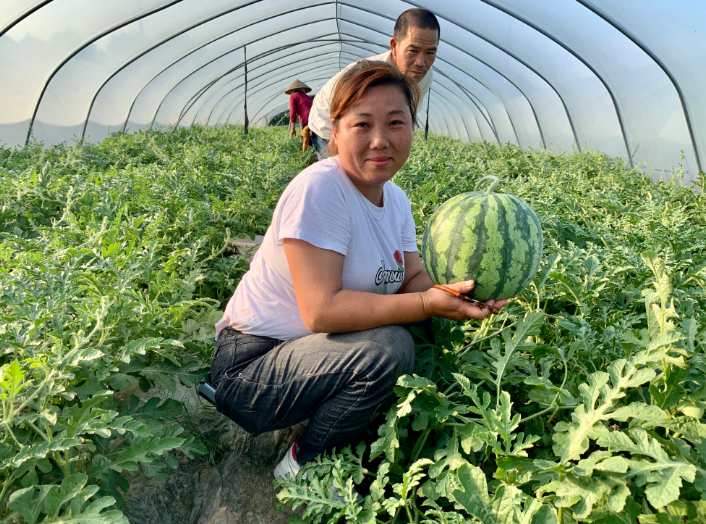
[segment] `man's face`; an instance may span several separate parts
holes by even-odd
[[[428,70],[430,69],[435,59],[438,43],[438,34],[436,30],[432,29],[423,29],[411,26],[407,34],[403,39],[399,41],[393,37],[390,42],[391,54],[394,65],[406,76],[411,83],[416,84],[423,79]]]

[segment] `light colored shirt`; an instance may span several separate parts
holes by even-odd
[[[272,222],[265,235],[262,245],[255,255],[249,271],[242,278],[226,308],[223,317],[216,325],[216,337],[227,326],[245,333],[285,340],[299,338],[311,334],[304,324],[297,303],[291,276],[284,251],[283,240],[289,238],[304,240],[316,247],[333,251],[343,254],[342,289],[381,294],[395,294],[400,288],[404,278],[404,252],[417,251],[415,227],[409,200],[402,189],[388,181],[383,187],[383,207],[377,207],[361,194],[344,171],[338,156],[316,162],[296,176],[284,191],[274,211]]]
[[[309,129],[320,137],[329,140],[332,135],[330,112],[331,101],[335,87],[341,75],[349,68],[355,64],[355,62],[350,64],[328,81],[315,97],[309,116]],[[430,88],[432,81],[433,73],[430,69],[417,85],[420,92],[419,105]],[[368,58],[367,60],[383,61],[391,63],[391,51]]]

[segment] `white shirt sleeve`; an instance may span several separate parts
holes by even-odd
[[[326,83],[316,95],[310,110],[308,125],[311,131],[318,135],[318,136],[327,140],[331,138],[332,133],[332,129],[330,121],[330,104],[334,88],[339,78],[343,71],[340,71]]]
[[[276,243],[281,246],[284,238],[289,238],[303,240],[318,248],[330,250],[346,255],[352,234],[351,219],[340,184],[328,174],[313,173],[303,179],[298,181],[284,197],[277,220]]]
[[[418,251],[415,222],[411,210],[411,204],[408,198],[402,189],[398,188],[399,192],[402,196],[402,201],[403,201],[405,217],[402,230],[402,241],[403,251],[408,252],[414,252]]]
[[[316,95],[309,115],[309,129],[320,137],[329,140],[332,136],[332,128],[330,120],[330,106],[335,87],[342,73],[358,62],[352,62],[330,79]],[[389,61],[390,51],[366,59],[370,60]]]

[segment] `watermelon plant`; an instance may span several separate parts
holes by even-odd
[[[706,401],[706,215],[701,195],[674,183],[656,184],[601,153],[557,154],[482,143],[464,144],[443,137],[416,138],[410,160],[394,180],[410,195],[419,241],[437,208],[460,194],[471,192],[486,174],[502,179],[501,194],[523,199],[537,214],[545,240],[538,274],[500,314],[480,322],[456,323],[434,320],[432,332],[416,331],[417,359],[415,374],[399,379],[397,403],[361,442],[321,458],[317,467],[279,491],[279,499],[302,510],[292,519],[306,522],[465,523],[669,523],[706,521],[703,413]],[[0,150],[0,523],[62,522],[125,523],[122,498],[131,475],[139,471],[162,480],[185,460],[218,459],[218,448],[191,431],[182,404],[153,394],[192,384],[204,375],[213,346],[213,324],[247,266],[229,247],[231,238],[264,233],[283,187],[315,157],[288,140],[284,129],[252,129],[246,138],[239,127],[116,135],[101,144]],[[328,489],[332,483],[344,491],[344,500],[333,500]]]
[[[206,375],[214,338],[214,324],[246,266],[244,259],[229,248],[231,238],[265,233],[273,207],[285,184],[310,161],[282,132],[253,130],[246,140],[241,129],[192,129],[116,136],[98,145],[87,144],[46,148],[36,144],[20,150],[0,149],[0,456],[0,521],[10,523],[128,523],[120,510],[130,475],[141,469],[144,474],[164,481],[170,469],[179,467],[180,461],[218,451],[211,443],[186,430],[191,427],[180,402],[155,395],[159,389],[168,395],[180,386],[191,386]]]
[[[702,420],[706,391],[703,361],[706,347],[706,217],[701,196],[675,183],[654,184],[616,160],[597,152],[568,155],[522,151],[515,147],[457,143],[437,136],[432,142],[415,141],[413,156],[395,181],[409,193],[421,239],[428,223],[443,214],[445,202],[461,202],[486,173],[502,178],[505,192],[526,201],[537,213],[545,239],[539,274],[499,315],[461,325],[435,319],[433,335],[417,331],[417,362],[414,376],[401,377],[396,388],[399,400],[363,442],[323,458],[277,494],[282,503],[305,509],[294,521],[439,524],[477,522],[491,524],[588,522],[606,524],[706,522],[706,427]],[[332,500],[329,484],[345,492],[345,501]]]

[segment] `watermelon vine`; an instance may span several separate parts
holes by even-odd
[[[401,378],[397,386],[398,402],[361,442],[321,458],[317,467],[278,491],[281,502],[298,508],[292,522],[539,524],[543,523],[666,524],[706,522],[706,435],[703,420],[706,397],[706,209],[699,193],[672,183],[655,183],[599,152],[557,154],[482,143],[465,144],[433,135],[429,141],[415,140],[413,154],[395,181],[410,195],[420,240],[437,207],[460,194],[473,191],[487,174],[503,182],[492,190],[523,199],[536,211],[544,237],[541,264],[534,280],[497,317],[463,324],[434,320],[432,332],[416,331],[417,361],[414,375]],[[218,460],[223,451],[191,426],[181,403],[152,394],[193,384],[204,375],[213,344],[213,323],[246,268],[244,259],[228,248],[232,237],[263,234],[282,189],[313,158],[287,139],[282,129],[252,129],[247,139],[237,127],[197,128],[169,133],[154,132],[114,136],[101,144],[0,150],[0,521],[10,523],[126,523],[124,498],[131,477],[139,471],[163,481],[186,460]],[[342,489],[345,500],[333,500],[329,485]]]
[[[598,153],[564,156],[477,144],[461,146],[439,137],[432,144],[415,143],[415,157],[396,181],[410,193],[421,234],[435,207],[491,180],[490,192],[498,183],[485,173],[501,174],[504,191],[526,200],[538,212],[545,238],[542,267],[531,285],[502,313],[479,324],[435,321],[433,338],[419,331],[416,375],[401,378],[396,387],[399,399],[378,431],[355,449],[330,455],[330,468],[311,468],[298,482],[279,491],[280,500],[296,507],[307,500],[301,522],[466,523],[502,524],[591,522],[604,524],[706,522],[706,449],[704,351],[706,347],[704,209],[699,196],[672,184],[656,185]],[[347,497],[342,505],[330,506],[330,482],[351,494],[354,487],[364,498]]]

